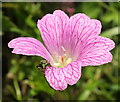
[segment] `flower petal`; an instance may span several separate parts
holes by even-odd
[[[75,52],[76,54],[76,49],[75,49],[76,47],[78,51],[77,55],[79,52],[79,48],[80,50],[81,46],[83,46],[85,40],[88,39],[92,38],[99,35],[97,34],[100,34],[101,30],[101,25],[100,21],[92,19],[91,19],[87,16],[84,14],[78,13],[80,14],[77,14],[73,16],[71,16],[69,22],[66,27],[65,30],[64,36],[66,36],[67,41],[65,42],[64,43],[65,46],[71,45],[72,46],[68,49],[71,50],[71,55],[73,55],[72,58],[74,55]]]
[[[78,58],[81,62],[82,60],[82,66],[93,65],[99,65],[107,63],[112,61],[112,56],[110,52],[109,51],[115,47],[115,45],[113,41],[107,38],[102,37],[98,36],[99,37],[95,37],[92,39],[86,40],[86,41],[85,45],[81,47],[80,53]]]
[[[69,18],[63,11],[59,10],[55,10],[53,13],[53,15],[55,15],[59,17],[63,22],[62,21],[63,25],[62,25],[64,29],[67,22],[68,22]]]
[[[17,54],[30,55],[35,55],[40,56],[44,58],[49,61],[50,61],[51,57],[51,56],[47,50],[40,41],[37,40],[33,38],[29,37],[21,37],[14,39],[9,42],[8,45],[9,48],[13,48],[12,54],[13,53]]]
[[[45,71],[45,76],[51,87],[55,89],[56,90],[63,90],[67,88],[67,84],[63,73],[62,72],[62,67],[61,69],[53,67],[47,67]]]
[[[74,84],[80,79],[81,75],[81,62],[79,61],[75,61],[77,62],[73,62],[66,66],[66,68],[63,68],[63,72],[65,73],[66,72],[68,73],[64,74],[67,84],[72,85]],[[70,77],[68,77],[69,74]]]
[[[97,50],[99,51],[95,51],[87,54],[86,57],[82,58],[82,66],[94,65],[93,66],[104,64],[112,61],[112,54],[110,52],[102,50]]]
[[[68,18],[66,14],[62,11],[61,10],[57,10],[52,14],[48,14],[44,16],[41,20],[38,20],[37,25],[40,31],[45,44],[47,48],[51,54],[58,53],[60,55],[62,55],[62,47],[61,49],[62,43],[62,38],[64,30],[64,28],[68,20]]]
[[[62,68],[48,67],[46,68],[45,72],[45,76],[47,80],[50,84],[50,86],[56,90],[63,90],[67,88],[67,84],[72,85],[76,83],[80,78],[81,74],[81,63],[76,61],[77,62],[73,62]]]

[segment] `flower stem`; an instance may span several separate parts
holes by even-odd
[[[17,97],[17,100],[22,100],[22,96],[21,93],[18,82],[16,78],[14,78],[13,82],[15,89]]]

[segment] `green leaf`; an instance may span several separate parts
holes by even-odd
[[[118,24],[118,11],[117,10],[115,11],[110,11],[106,13],[102,16],[101,15],[101,20],[106,23],[108,23],[112,21],[116,24]]]
[[[28,16],[25,21],[27,25],[31,27],[32,28],[36,28],[36,21],[35,23],[32,19],[32,16]]]
[[[25,75],[26,74],[22,71],[19,71],[18,76],[18,80],[20,81],[24,79]]]
[[[39,13],[39,16],[41,12],[40,7],[41,7],[41,3],[36,3],[38,4],[33,3],[29,3],[29,4],[25,6],[25,10],[30,14],[34,15],[38,15]]]
[[[94,2],[95,3],[88,2],[90,3],[87,2],[83,3],[81,4],[83,5],[79,5],[83,7],[81,8],[83,13],[87,14],[89,17],[93,18],[97,18],[100,13],[100,9],[101,11],[99,4]],[[86,5],[87,5],[87,6],[86,7]]]
[[[116,91],[119,90],[120,90],[119,85],[117,84],[113,84],[111,87],[111,89]]]
[[[24,31],[16,27],[14,27],[9,30],[12,32],[14,32],[20,34],[24,36],[31,36]]]
[[[2,16],[2,28],[3,32],[8,31],[13,27],[16,27],[14,23],[10,20],[10,18],[6,16]]]
[[[79,96],[78,100],[86,100],[89,96],[91,92],[89,91],[91,90],[86,90]]]
[[[101,36],[107,37],[112,38],[110,37],[120,34],[118,32],[118,28],[120,27],[115,27],[110,29],[109,29],[101,33]]]
[[[15,91],[12,85],[11,87],[8,83],[6,86],[6,90],[4,90],[10,93],[10,94],[14,96],[14,98],[17,98]],[[2,101],[1,100],[1,102],[2,102]]]

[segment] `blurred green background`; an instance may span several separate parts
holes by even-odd
[[[118,3],[91,2],[87,3],[83,2],[80,3],[76,2],[77,3],[71,2],[55,3],[51,2],[47,3],[46,2],[40,3],[27,3],[23,2],[25,3],[2,3],[2,12],[0,12],[2,16],[2,37],[3,43],[2,47],[3,53],[2,59],[3,57],[3,76],[2,74],[3,80],[3,100],[34,100],[34,102],[42,101],[47,100],[115,100],[119,98],[118,93],[120,89],[118,89],[118,81],[120,77],[118,76],[118,72],[120,69],[118,65],[118,52],[120,49],[118,38],[119,37],[118,32]],[[110,63],[99,66],[94,67],[94,66],[83,67],[82,70],[82,74],[81,78],[76,84],[72,86],[68,86],[67,90],[61,91],[56,91],[51,88],[47,82],[45,78],[43,73],[39,70],[36,67],[41,59],[43,58],[36,56],[26,56],[13,54],[11,53],[12,49],[10,49],[6,46],[11,39],[22,36],[24,37],[26,36],[33,37],[43,42],[41,38],[39,30],[37,28],[36,24],[37,20],[44,16],[44,15],[48,13],[52,13],[52,12],[57,9],[61,9],[63,10],[70,16],[74,14],[79,12],[84,13],[89,16],[93,19],[97,19],[101,21],[102,25],[102,31],[101,36],[107,37],[113,40],[116,44],[116,46],[111,52],[113,55],[113,61]]]

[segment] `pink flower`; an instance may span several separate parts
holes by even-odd
[[[68,84],[71,85],[75,84],[80,78],[81,76],[81,67],[90,65],[94,66],[104,64],[112,61],[112,56],[110,52],[109,51],[113,49],[115,45],[113,41],[107,38],[106,38],[99,36],[99,35],[101,31],[101,25],[100,21],[94,19],[90,19],[89,17],[84,14],[79,13],[70,17],[70,19],[63,11],[59,10],[55,10],[53,14],[48,14],[44,16],[41,20],[38,20],[37,25],[39,29],[41,32],[42,38],[46,46],[44,47],[42,43],[39,41],[33,38],[29,37],[21,37],[14,39],[8,43],[9,48],[13,48],[12,54],[13,53],[17,54],[30,55],[35,55],[40,56],[49,61],[52,67],[46,67],[45,74],[45,76],[51,87],[55,89],[56,90],[62,90],[66,89]]]

